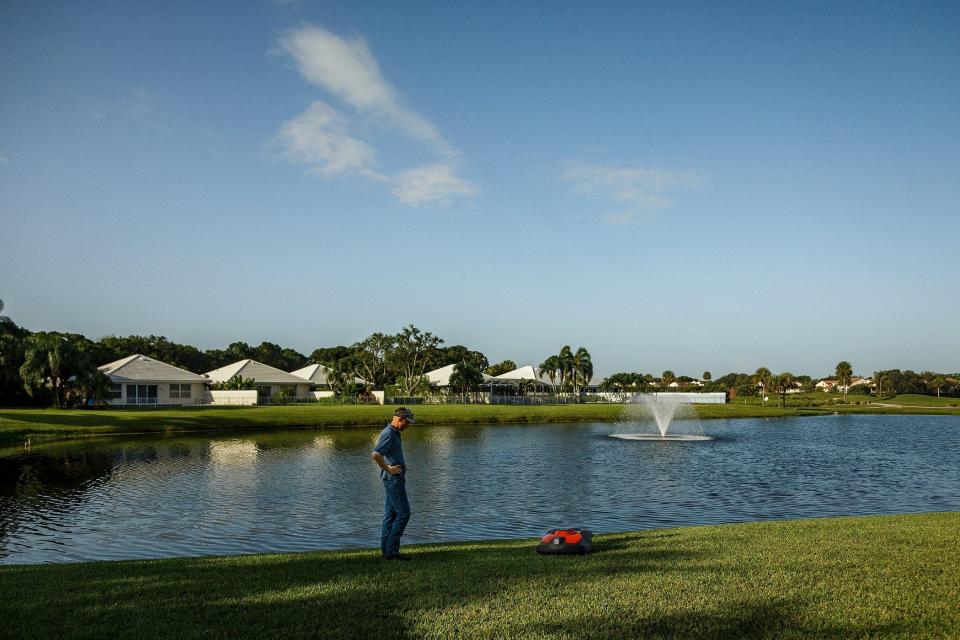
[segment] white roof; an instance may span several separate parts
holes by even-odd
[[[251,359],[244,359],[203,374],[213,382],[225,382],[238,375],[244,378],[249,378],[260,384],[308,384],[307,380],[302,377],[291,374]]]
[[[328,384],[328,377],[330,369],[324,365],[320,364],[312,364],[301,369],[291,372],[292,375],[302,378],[314,384]],[[358,377],[354,377],[354,382],[360,384],[366,383],[363,379]]]
[[[206,383],[208,380],[202,376],[152,358],[147,357],[140,354],[136,354],[98,367],[98,369],[108,376],[115,383],[128,381],[147,382],[199,382]]]
[[[510,380],[518,380],[522,379],[539,382],[546,385],[553,385],[548,377],[541,374],[539,370],[531,365],[527,365],[495,377],[495,379]]]
[[[440,387],[449,386],[450,380],[457,363],[454,363],[428,372],[424,374],[430,383]],[[483,379],[485,383],[491,380],[496,380],[492,376],[482,373]]]

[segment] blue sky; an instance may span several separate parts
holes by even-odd
[[[865,375],[880,367],[960,371],[960,204],[960,5],[954,2],[772,3],[329,3],[264,1],[247,3],[131,2],[7,2],[0,7],[0,292],[10,317],[28,328],[82,332],[91,337],[154,333],[205,348],[268,340],[304,351],[357,341],[373,331],[394,332],[409,323],[500,359],[536,364],[565,344],[588,347],[600,375],[622,370],[693,375],[757,369],[825,375],[843,358]]]

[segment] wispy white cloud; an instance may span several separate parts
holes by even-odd
[[[480,192],[475,186],[457,175],[459,152],[445,140],[433,124],[404,105],[398,92],[383,78],[378,63],[364,40],[359,37],[344,39],[322,28],[308,26],[288,31],[279,41],[276,49],[290,56],[304,78],[344,104],[350,113],[339,111],[325,102],[315,101],[305,112],[283,124],[276,140],[287,158],[312,165],[311,172],[326,176],[353,174],[392,184],[391,191],[400,201],[408,205],[447,204],[460,197],[471,197]],[[438,157],[438,162],[401,171],[393,177],[376,169],[378,154],[366,132],[378,129],[401,136]]]
[[[625,224],[639,221],[649,216],[649,212],[671,206],[679,192],[694,190],[703,187],[707,181],[706,176],[699,170],[675,170],[656,167],[626,167],[580,164],[572,164],[567,169],[563,177],[571,182],[576,193],[617,204],[623,209],[606,215],[605,221],[614,224]]]
[[[376,117],[399,130],[404,135],[431,144],[440,154],[453,157],[458,153],[440,134],[434,125],[402,104],[399,94],[382,76],[378,63],[362,38],[344,39],[322,28],[310,26],[289,31],[279,42],[280,48],[292,57],[299,71],[307,81],[333,94],[359,111]]]
[[[289,159],[310,165],[313,173],[329,176],[355,174],[371,177],[382,177],[374,168],[376,161],[376,151],[365,142],[351,135],[347,119],[329,105],[321,101],[315,101],[300,115],[284,123],[277,137],[283,155]]]
[[[404,203],[412,205],[433,204],[449,204],[456,196],[471,197],[478,195],[479,190],[475,186],[457,176],[453,167],[447,164],[437,163],[414,168],[400,173],[394,181],[393,194]]]

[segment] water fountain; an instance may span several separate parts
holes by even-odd
[[[667,393],[663,394],[643,394],[638,396],[628,405],[626,413],[630,413],[631,408],[638,408],[642,417],[654,419],[660,434],[639,433],[612,434],[611,437],[628,440],[683,441],[703,441],[714,440],[711,436],[699,434],[667,434],[667,430],[675,417],[681,418],[696,419],[696,414],[691,404],[681,397],[674,394]],[[634,417],[627,416],[633,422],[640,422]]]

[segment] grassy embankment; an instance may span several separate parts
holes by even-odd
[[[312,404],[291,406],[172,409],[59,410],[55,409],[0,409],[0,445],[22,444],[28,437],[34,442],[88,435],[265,429],[274,428],[365,426],[381,425],[390,418],[393,407],[361,405],[324,405]],[[582,404],[578,405],[526,406],[498,405],[424,405],[415,407],[418,425],[602,421],[615,421],[624,418],[624,404]],[[772,417],[802,415],[796,408],[726,405],[699,405],[697,411],[701,418],[741,417]]]
[[[181,638],[344,637],[523,638],[700,637],[960,637],[960,513],[786,521],[648,531],[598,536],[593,555],[582,557],[539,557],[530,540],[428,545],[404,548],[414,559],[406,563],[381,561],[376,551],[346,551],[228,557],[0,567],[0,636],[23,638],[176,637]]]
[[[33,443],[90,435],[194,432],[286,428],[373,426],[382,424],[391,413],[391,407],[311,404],[306,405],[267,407],[208,407],[177,409],[60,410],[54,409],[0,409],[0,448],[21,445],[29,438]],[[960,401],[954,398],[939,399],[925,396],[904,396],[883,400],[883,407],[867,396],[850,397],[847,403],[837,403],[838,397],[826,394],[811,394],[802,396],[788,396],[787,408],[777,407],[774,397],[764,404],[755,398],[737,399],[726,405],[696,405],[696,412],[701,419],[799,416],[833,412],[872,413],[935,413],[960,414]],[[624,419],[624,404],[583,404],[579,405],[516,406],[504,405],[417,405],[418,424],[472,424],[546,422],[612,421]]]

